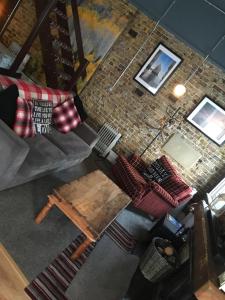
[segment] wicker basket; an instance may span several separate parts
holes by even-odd
[[[143,274],[145,278],[152,282],[156,282],[160,280],[166,275],[170,272],[174,270],[174,268],[158,251],[155,245],[157,240],[162,240],[164,239],[160,238],[157,237],[152,240],[152,242],[143,257],[140,263],[140,269]]]

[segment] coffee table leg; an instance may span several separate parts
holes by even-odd
[[[82,244],[78,247],[72,255],[71,258],[72,261],[74,261],[81,256],[81,255],[87,248],[92,242],[90,239],[86,238]]]
[[[40,224],[44,218],[45,218],[52,207],[53,207],[54,203],[53,198],[52,200],[51,196],[49,196],[47,204],[43,207],[37,216],[36,215],[35,222],[36,224]]]

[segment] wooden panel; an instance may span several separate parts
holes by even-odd
[[[5,248],[0,243],[0,299],[3,300],[26,300],[30,299],[26,294],[23,289],[29,284],[27,280],[16,264],[10,256]]]
[[[196,298],[199,300],[224,300],[225,298],[224,292],[223,294],[213,283],[209,281],[197,291],[195,293]]]
[[[55,190],[56,195],[61,199],[65,200],[70,203],[79,215],[82,216],[94,231],[100,234],[104,231],[107,226],[114,220],[119,212],[130,203],[131,199],[115,184],[105,175],[99,170],[97,170],[70,183],[63,186]]]
[[[209,231],[208,225],[208,221],[206,218],[206,212],[201,202],[195,209],[194,215],[195,219],[194,231],[193,266],[193,284],[195,295],[199,300],[225,300],[225,295],[219,290],[217,282],[217,278],[214,267],[213,259],[211,251]]]

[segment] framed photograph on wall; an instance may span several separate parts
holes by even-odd
[[[166,81],[176,69],[180,63],[181,63],[182,59],[166,47],[161,43],[160,43],[153,52],[142,67],[134,78],[137,82],[147,89],[148,91],[154,95],[156,94]]]
[[[224,143],[225,139],[225,110],[223,109],[212,101],[209,97],[205,96],[202,100],[194,110],[187,118],[188,121],[202,132],[209,138],[215,142],[216,144],[221,146]]]

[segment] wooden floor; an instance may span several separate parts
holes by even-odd
[[[31,299],[25,294],[24,289],[28,284],[28,282],[24,275],[18,267],[12,258],[2,244],[0,244],[0,300],[26,300]]]

